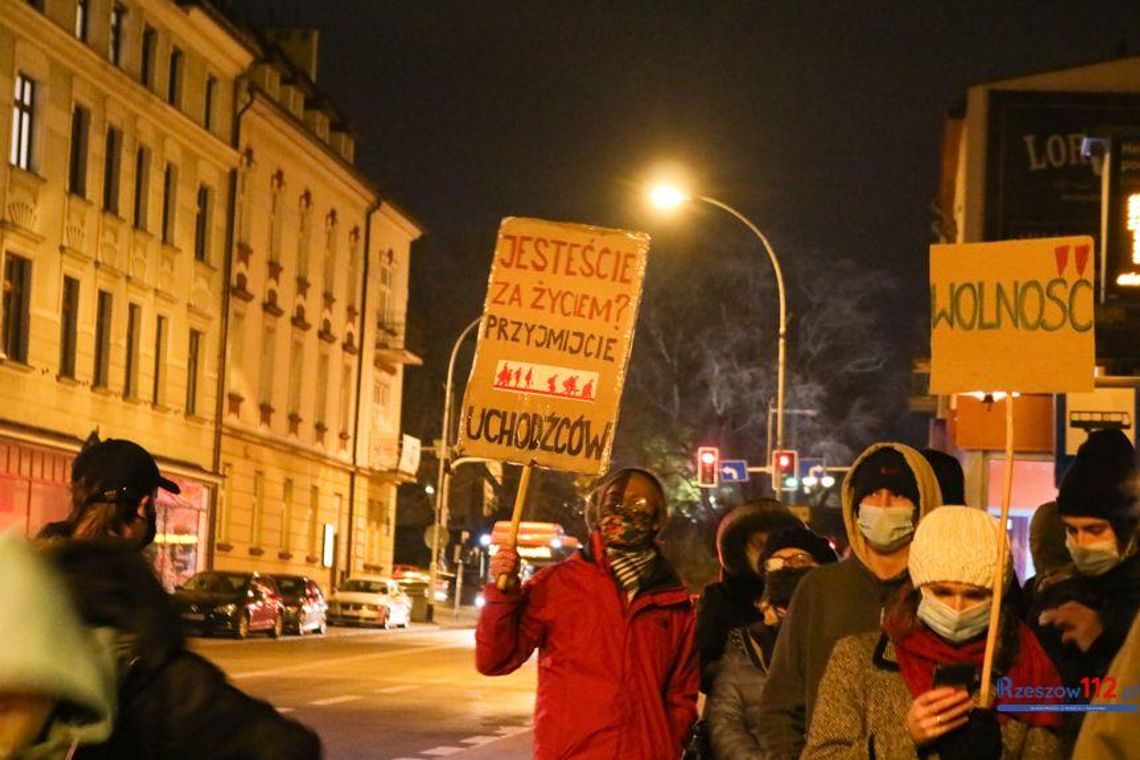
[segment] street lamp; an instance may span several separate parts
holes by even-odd
[[[446,380],[444,405],[439,449],[437,453],[439,464],[435,496],[433,526],[431,563],[429,571],[430,589],[427,616],[430,622],[434,616],[434,598],[439,558],[441,550],[441,533],[446,522],[449,464],[451,454],[450,427],[454,372],[458,351],[462,343],[473,330],[481,323],[482,314],[465,327],[455,341],[450,355]]]
[[[774,251],[765,235],[744,215],[729,205],[712,197],[704,196],[692,197],[675,185],[659,184],[650,189],[649,198],[652,204],[662,210],[671,211],[692,200],[697,200],[716,207],[730,214],[747,227],[761,243],[768,256],[774,270],[778,293],[779,307],[778,352],[777,362],[776,437],[776,450],[782,450],[784,446],[785,412],[784,407],[786,363],[786,298],[782,271]],[[778,499],[780,490],[777,484],[776,493]]]

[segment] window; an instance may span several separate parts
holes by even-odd
[[[264,474],[257,470],[254,475],[254,494],[253,513],[251,523],[251,531],[250,542],[255,546],[260,546],[261,541],[264,505]]]
[[[74,378],[76,370],[77,334],[79,289],[79,280],[64,275],[61,300],[60,367],[59,373],[61,377]]]
[[[101,290],[98,293],[95,336],[95,361],[93,383],[95,387],[107,387],[109,375],[111,330],[113,315],[113,306],[112,293]]]
[[[88,36],[88,10],[89,0],[76,0],[74,33],[76,38],[83,42],[87,42]]]
[[[291,545],[294,490],[293,480],[289,479],[285,479],[283,487],[283,497],[284,505],[282,523],[281,547],[285,552],[289,552]]]
[[[122,62],[122,45],[124,30],[124,20],[126,13],[126,8],[121,5],[117,4],[112,7],[110,22],[110,31],[109,40],[108,57],[111,63],[116,66],[121,66]]]
[[[314,485],[310,487],[310,497],[308,521],[308,552],[310,557],[318,557],[318,543],[319,533],[318,529],[319,521],[320,494],[318,486]]]
[[[69,164],[68,190],[73,194],[82,197],[86,197],[87,182],[88,137],[90,121],[90,113],[86,108],[76,105],[73,110]]]
[[[189,346],[187,364],[186,411],[187,415],[195,415],[197,411],[199,378],[202,342],[202,333],[192,328],[189,333]]]
[[[168,162],[164,171],[163,182],[162,221],[161,232],[162,242],[173,246],[177,203],[177,180],[178,174],[177,167]]]
[[[292,343],[292,349],[290,357],[290,367],[288,387],[288,412],[291,416],[300,417],[302,381],[304,373],[304,341],[302,336],[294,336]]]
[[[180,106],[181,102],[182,87],[183,59],[183,52],[177,47],[172,47],[169,59],[167,102],[175,106]]]
[[[147,223],[149,192],[150,149],[140,145],[136,151],[135,174],[135,188],[133,222],[135,227],[141,230],[147,230]]]
[[[141,325],[141,306],[131,303],[128,307],[128,319],[126,343],[124,397],[129,398],[136,398],[138,393],[139,334]]]
[[[339,429],[342,434],[347,434],[349,429],[352,395],[352,391],[353,369],[351,364],[345,364],[342,371],[340,393],[340,415],[339,419],[340,427]]]
[[[166,375],[165,371],[168,334],[168,322],[165,316],[160,315],[156,317],[155,334],[155,357],[153,377],[152,403],[157,406],[162,405],[165,400],[165,385]]]
[[[35,113],[35,81],[22,73],[17,73],[13,105],[12,138],[10,156],[10,163],[24,170],[32,171],[33,136]]]
[[[325,423],[328,394],[328,384],[330,368],[330,360],[327,351],[322,351],[318,360],[317,377],[317,386],[315,420],[317,424],[322,425]]]
[[[196,261],[208,261],[209,249],[209,235],[212,218],[211,210],[212,200],[212,195],[209,187],[203,184],[198,186],[195,222],[194,253]]]
[[[157,33],[155,29],[149,26],[144,26],[141,43],[140,81],[148,88],[153,88],[154,82],[155,54],[157,43]]]
[[[276,329],[272,322],[267,320],[262,338],[262,350],[259,380],[259,403],[264,406],[272,406],[272,397],[274,374]]]
[[[119,209],[122,138],[122,134],[120,130],[114,127],[108,127],[106,135],[104,166],[103,207],[108,212],[118,215]]]
[[[217,85],[217,80],[213,75],[208,75],[206,79],[204,98],[204,106],[203,125],[206,130],[211,130],[213,126],[214,114],[214,107]]]
[[[6,258],[4,269],[3,291],[2,340],[0,347],[7,358],[26,363],[28,355],[30,308],[31,284],[31,263],[28,259],[9,253]]]
[[[232,391],[240,393],[245,390],[242,384],[244,361],[244,313],[240,311],[235,311],[231,322],[230,351],[230,380],[229,384]]]

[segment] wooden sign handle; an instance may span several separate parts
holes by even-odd
[[[1006,433],[1004,485],[1000,516],[1000,529],[995,578],[981,679],[980,707],[988,710],[992,705],[992,674],[1000,623],[1000,616],[1005,584],[1004,572],[1007,559],[1007,542],[1003,539],[1007,531],[1012,490],[1014,463],[1014,397],[1012,391],[1006,395]]]
[[[524,508],[531,475],[534,468],[534,460],[532,460],[523,467],[520,479],[512,514],[510,526],[506,540],[503,545],[514,549],[517,545],[518,532]],[[519,580],[517,575],[501,574],[496,579],[496,587],[501,591],[506,591],[518,585]]]

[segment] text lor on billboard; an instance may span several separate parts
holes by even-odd
[[[931,391],[937,394],[1001,391],[1048,393],[1092,390],[1094,381],[1094,269],[1092,239],[1086,236],[931,246],[931,338],[932,346]]]
[[[523,218],[506,218],[500,227],[475,357],[464,400],[459,429],[459,447],[464,455],[539,465],[567,471],[596,474],[607,468],[646,267],[649,237],[641,233]]]

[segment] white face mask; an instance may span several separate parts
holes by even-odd
[[[861,533],[872,548],[881,553],[891,553],[910,541],[915,530],[913,518],[915,506],[881,507],[864,504],[859,507],[857,522]]]
[[[976,637],[988,628],[991,602],[983,602],[963,610],[956,610],[922,589],[922,598],[918,606],[917,615],[935,634],[952,643],[959,644]]]
[[[1117,566],[1122,560],[1115,538],[1084,545],[1079,545],[1075,543],[1072,536],[1068,535],[1066,539],[1066,546],[1079,572],[1086,576],[1097,576],[1102,575]]]

